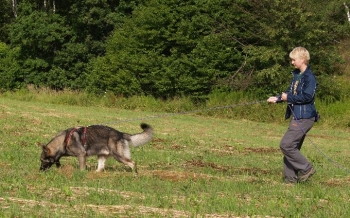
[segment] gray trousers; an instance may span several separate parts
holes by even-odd
[[[292,119],[290,122],[289,127],[282,139],[280,143],[280,148],[284,156],[283,160],[284,166],[284,177],[291,178],[298,178],[298,172],[302,174],[306,174],[310,170],[312,166],[310,162],[301,154],[300,150],[304,141],[306,134],[312,127],[316,118],[312,118],[310,119],[304,119],[296,120]]]

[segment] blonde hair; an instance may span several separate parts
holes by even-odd
[[[295,48],[290,52],[289,56],[291,59],[295,59],[297,58],[302,59],[304,60],[306,64],[308,64],[310,59],[310,55],[307,49],[303,47],[297,47]]]

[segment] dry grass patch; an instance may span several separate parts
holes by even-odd
[[[184,218],[196,217],[211,218],[278,218],[273,216],[265,216],[257,215],[240,217],[242,216],[235,216],[231,214],[198,214],[194,216],[190,212],[178,210],[143,206],[119,205],[95,205],[91,204],[81,205],[77,205],[69,206],[61,204],[56,204],[45,201],[40,201],[17,198],[9,197],[11,198],[4,198],[0,197],[1,206],[2,210],[7,208],[14,203],[19,205],[23,211],[30,210],[37,206],[45,207],[46,208],[50,208],[51,213],[54,212],[58,212],[62,214],[69,213],[71,217],[81,217],[82,213],[88,213],[88,210],[92,210],[98,214],[107,217],[119,217],[123,218],[136,217],[143,216],[141,217],[163,216],[161,217]],[[71,211],[79,211],[79,215],[76,216],[72,215]]]

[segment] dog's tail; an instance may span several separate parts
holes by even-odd
[[[141,146],[147,143],[152,139],[153,131],[152,127],[149,125],[145,123],[143,123],[140,125],[143,130],[145,130],[141,133],[135,134],[130,136],[130,142],[134,147]]]

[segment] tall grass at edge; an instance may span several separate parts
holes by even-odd
[[[9,98],[22,101],[33,101],[52,104],[72,105],[88,107],[106,107],[137,111],[141,110],[158,113],[191,113],[204,116],[208,116],[232,119],[245,119],[260,122],[283,122],[286,104],[267,104],[265,99],[258,99],[253,96],[243,92],[221,93],[214,93],[199,101],[190,97],[182,97],[165,100],[157,99],[151,96],[135,96],[127,98],[115,96],[113,93],[106,93],[102,96],[98,96],[84,92],[73,91],[69,90],[55,91],[48,89],[35,89],[29,88],[19,90],[15,92],[7,92],[0,94],[0,97]],[[317,108],[321,115],[321,121],[317,124],[333,128],[350,128],[350,99],[345,99],[335,102],[316,100]]]

